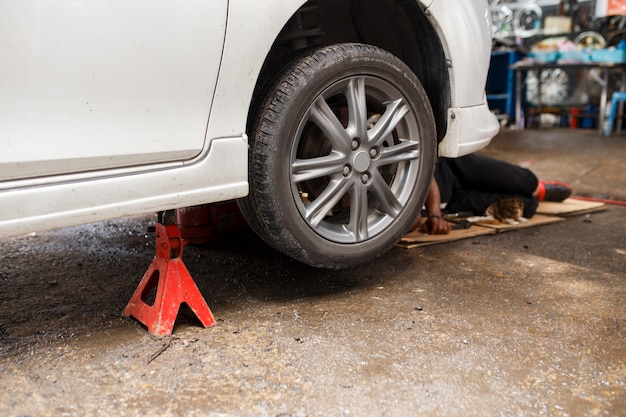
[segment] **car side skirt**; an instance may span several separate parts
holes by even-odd
[[[33,232],[54,229],[73,225],[154,212],[180,207],[184,207],[238,198],[248,194],[247,169],[247,136],[220,138],[211,140],[211,147],[205,158],[190,164],[156,166],[147,171],[138,171],[134,174],[112,172],[108,175],[86,181],[78,176],[62,178],[55,184],[43,186],[31,185],[0,192],[0,237],[25,234]]]

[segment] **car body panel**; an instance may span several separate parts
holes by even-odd
[[[9,171],[23,162],[13,160],[4,164],[6,156],[0,156],[0,166],[5,165],[8,169],[0,177],[0,237],[58,228],[88,222],[234,199],[245,196],[248,191],[248,178],[246,121],[251,98],[264,58],[286,21],[304,2],[274,0],[273,12],[264,21],[265,29],[252,38],[248,34],[258,26],[259,6],[243,1],[230,2],[230,20],[236,22],[219,41],[215,27],[209,40],[220,46],[197,44],[188,46],[186,54],[192,60],[199,50],[206,53],[205,59],[212,60],[204,69],[208,77],[188,81],[191,87],[196,80],[202,88],[200,93],[191,92],[193,97],[205,97],[206,102],[197,103],[196,113],[201,115],[194,125],[202,124],[200,142],[195,131],[189,130],[192,150],[183,150],[178,138],[172,139],[173,149],[162,148],[168,160],[149,160],[155,153],[146,154],[145,147],[134,147],[138,152],[127,151],[127,155],[143,159],[126,159],[119,154],[117,161],[128,161],[124,167],[111,163],[104,169],[97,169],[94,159],[78,158],[72,168],[62,172],[54,171],[53,162],[36,172],[34,167],[29,168],[32,175],[21,179]],[[218,2],[195,2],[188,7],[216,11],[225,17],[226,13],[214,8]],[[188,115],[180,116],[190,108],[179,101],[178,114],[168,116],[178,124],[183,123],[177,119],[190,120]],[[213,72],[206,69],[217,64],[221,65],[218,87],[212,86]],[[206,14],[199,13],[192,20],[200,27],[207,26],[211,21]],[[165,56],[180,46],[169,43],[169,48],[156,51],[161,56]],[[179,3],[168,0],[162,0],[163,9]],[[189,43],[195,38],[193,31],[186,29]],[[225,42],[229,49],[225,57],[220,56]],[[32,108],[25,113],[36,116],[37,110]],[[49,138],[47,134],[41,132],[36,139]],[[226,28],[225,23],[216,26],[224,32]],[[8,121],[0,115],[0,124]],[[80,139],[74,130],[72,139]],[[209,119],[210,107],[214,113]],[[154,87],[166,89],[162,84]],[[118,74],[123,80],[125,74]]]
[[[271,0],[259,1],[231,0],[229,7],[229,20],[238,23],[228,25],[220,78],[215,95],[215,102],[208,130],[209,136],[226,136],[245,132],[251,97],[265,58],[277,36],[287,21],[306,1],[300,0]],[[259,22],[259,16],[263,16],[263,21]],[[252,30],[255,36],[249,36]]]
[[[17,2],[3,1],[0,25],[0,132],[3,151],[0,160],[0,181],[188,159],[198,156],[204,147],[206,128],[218,73],[226,22],[227,0],[173,2],[169,0],[111,0],[104,2],[61,0],[46,2],[35,0],[21,0]]]
[[[487,146],[500,127],[496,117],[489,109],[485,93],[485,88],[491,53],[491,17],[485,0],[485,7],[476,7],[476,1],[434,0],[427,9],[435,23],[435,27],[441,34],[444,49],[451,65],[449,69],[452,96],[451,107],[448,111],[448,131],[439,146],[439,155],[445,157],[457,157],[474,152]],[[453,8],[455,13],[449,13]],[[483,78],[476,79],[477,75]]]
[[[147,0],[97,2],[66,0],[50,2],[0,0],[0,115],[0,237],[119,217],[228,200],[247,195],[248,163],[247,122],[253,93],[266,57],[287,21],[305,2],[301,0],[268,0],[264,1],[226,0],[175,2],[171,0]],[[441,34],[452,37],[442,41],[446,54],[453,64],[449,71],[452,94],[447,133],[438,150],[442,156],[457,156],[485,146],[494,134],[495,117],[488,111],[484,94],[488,46],[481,31],[491,32],[483,20],[475,40],[481,44],[475,57],[460,44],[469,45],[462,34],[456,34],[455,26],[468,12],[475,24],[482,13],[468,10],[487,10],[486,0],[470,0],[470,6],[459,7],[456,0],[427,0],[419,3],[422,9],[429,7],[433,23]],[[39,23],[49,38],[36,37],[32,29]],[[40,17],[31,23],[20,12]],[[101,23],[100,27],[89,27],[81,21]],[[61,34],[52,29],[63,31],[62,22],[69,33]],[[97,52],[103,47],[104,57]]]

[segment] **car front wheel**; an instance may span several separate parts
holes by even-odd
[[[356,266],[377,257],[393,246],[406,232],[424,201],[434,166],[436,150],[436,136],[433,115],[426,93],[414,73],[399,59],[379,48],[361,44],[340,44],[313,50],[298,58],[278,76],[261,100],[251,129],[250,176],[250,194],[240,202],[242,212],[255,232],[272,246],[297,260],[318,267],[336,269]]]

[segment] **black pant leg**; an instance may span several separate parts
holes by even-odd
[[[531,197],[538,184],[538,179],[530,170],[502,161],[482,155],[472,154],[458,158],[452,158],[446,159],[446,162],[463,188],[467,190],[473,190],[483,192],[505,194],[514,194]]]

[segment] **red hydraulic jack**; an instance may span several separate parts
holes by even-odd
[[[207,304],[182,260],[182,250],[184,245],[179,228],[177,224],[175,210],[158,213],[158,220],[156,226],[156,255],[151,264],[124,310],[124,316],[133,317],[146,326],[150,334],[158,337],[171,336],[180,305],[185,302],[198,318],[204,327],[209,327],[215,324],[215,320]],[[156,295],[153,305],[145,301],[147,297],[156,288]]]

